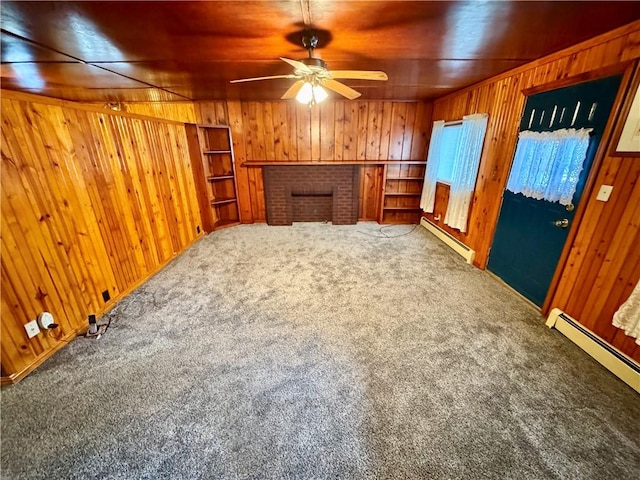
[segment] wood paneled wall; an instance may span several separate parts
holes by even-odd
[[[441,227],[448,231],[461,241],[476,251],[475,265],[481,268],[485,267],[496,224],[501,202],[502,193],[506,184],[515,147],[519,123],[526,97],[523,90],[544,85],[582,75],[640,57],[640,21],[608,33],[558,53],[534,62],[435,101],[433,109],[433,120],[460,120],[465,115],[476,113],[489,113],[489,122],[475,192],[471,208],[467,233],[463,234],[440,223]]]
[[[572,246],[556,292],[551,302],[551,307],[558,307],[619,349],[640,362],[640,348],[632,337],[626,336],[623,330],[611,325],[613,314],[628,297],[640,278],[640,158],[608,156],[596,180],[596,185],[613,185],[613,191],[609,202],[596,201],[597,190],[588,199],[587,209]]]
[[[1,311],[1,361],[3,374],[18,378],[37,365],[87,325],[87,314],[104,312],[114,301],[134,288],[192,243],[197,238],[196,227],[201,223],[183,124],[116,113],[108,110],[12,92],[3,91],[1,105],[2,121],[1,206],[2,210]],[[60,328],[28,339],[23,325],[43,311],[51,311]],[[109,291],[111,300],[105,303],[102,294]]]
[[[439,225],[476,251],[475,265],[485,268],[516,143],[518,127],[525,100],[524,90],[552,85],[570,84],[587,78],[594,73],[640,58],[640,21],[629,25],[493,78],[434,102],[433,120],[458,120],[464,115],[483,112],[489,114],[489,124],[470,215],[468,232],[464,234],[443,225],[440,220]],[[568,262],[549,308],[559,307],[636,359],[640,359],[636,345],[611,325],[611,316],[638,280],[638,205],[640,198],[638,187],[638,159],[604,156],[595,186],[606,183],[614,186],[615,194],[606,205],[589,198],[581,225],[572,246]],[[446,189],[438,189],[435,212],[444,212],[448,196]]]
[[[428,141],[428,132],[431,121],[431,104],[422,102],[350,101],[326,101],[312,109],[292,101],[258,102],[198,102],[197,109],[199,123],[231,125],[237,170],[239,197],[242,221],[246,223],[265,221],[264,191],[261,168],[243,167],[245,161],[340,161],[425,160]],[[381,201],[383,167],[378,165],[361,166],[360,205],[359,219],[376,221]]]

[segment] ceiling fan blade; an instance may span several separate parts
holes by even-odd
[[[296,70],[309,74],[313,73],[313,71],[305,64],[299,61],[286,58],[282,57],[280,57],[281,60],[289,64],[295,68]]]
[[[298,80],[285,92],[281,98],[282,99],[284,100],[292,98],[296,96],[304,84],[305,82],[302,80]]]
[[[389,79],[386,73],[381,71],[368,71],[346,70],[336,70],[334,71],[330,71],[328,72],[333,79],[351,79],[372,80],[385,81]]]
[[[335,80],[331,79],[322,79],[320,82],[322,86],[334,91],[345,97],[350,100],[352,100],[359,97],[362,94],[355,90]]]
[[[235,80],[231,80],[230,83],[237,83],[254,81],[263,80],[275,79],[284,78],[289,79],[294,78],[298,78],[297,76],[292,74],[287,74],[289,75],[279,75],[271,76],[259,77],[240,79]]]

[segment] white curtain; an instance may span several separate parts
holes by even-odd
[[[538,132],[528,131],[520,132],[517,146],[506,190],[536,199],[543,199],[550,202],[558,201],[563,205],[571,204],[583,166],[589,144],[589,133],[592,129],[562,129],[550,132]]]
[[[636,343],[640,346],[640,281],[635,287],[628,299],[620,307],[613,317],[613,325],[624,330],[626,335],[636,338]]]
[[[475,114],[463,117],[459,143],[456,150],[448,206],[445,216],[444,223],[463,232],[466,232],[469,207],[474,191],[487,124],[488,114]]]
[[[431,135],[426,168],[420,206],[423,211],[429,213],[433,213],[434,209],[437,175],[440,162],[442,136],[445,122],[442,120],[434,121]]]

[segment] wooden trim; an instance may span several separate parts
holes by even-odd
[[[621,110],[619,119],[613,132],[610,145],[609,154],[610,156],[623,157],[640,157],[640,152],[617,151],[617,147],[628,116],[631,110],[632,105],[637,91],[640,87],[640,60],[637,60],[632,67],[634,73],[627,90],[626,101]]]
[[[539,85],[534,86],[530,88],[522,90],[522,92],[525,96],[529,96],[566,87],[573,86],[582,83],[618,74],[624,74],[627,70],[634,62],[632,61],[625,62],[589,71],[570,77],[559,79],[555,81]]]
[[[426,165],[426,160],[388,160],[384,161],[374,160],[364,160],[362,161],[247,161],[242,163],[241,167],[283,166],[305,166],[328,165],[386,165],[401,164]]]
[[[578,207],[575,214],[547,293],[541,309],[543,315],[547,315],[551,307],[551,303],[555,294],[577,234],[586,211],[587,205],[595,187],[595,183],[606,155],[610,148],[614,128],[619,124],[620,113],[635,69],[636,62],[628,63],[622,79],[596,154],[584,187]]]
[[[50,105],[103,114],[119,117],[124,117],[143,120],[148,120],[167,124],[178,125],[183,125],[184,122],[169,120],[157,117],[143,115],[131,113],[124,111],[115,111],[104,108],[100,106],[64,100],[38,95],[10,90],[0,89],[0,97],[3,99],[22,101],[46,105]]]

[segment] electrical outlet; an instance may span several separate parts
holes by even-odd
[[[601,185],[596,200],[606,202],[608,201],[613,189],[613,186],[609,185]]]
[[[25,329],[29,338],[33,338],[34,337],[40,333],[40,329],[38,325],[37,320],[33,320],[24,325]]]

